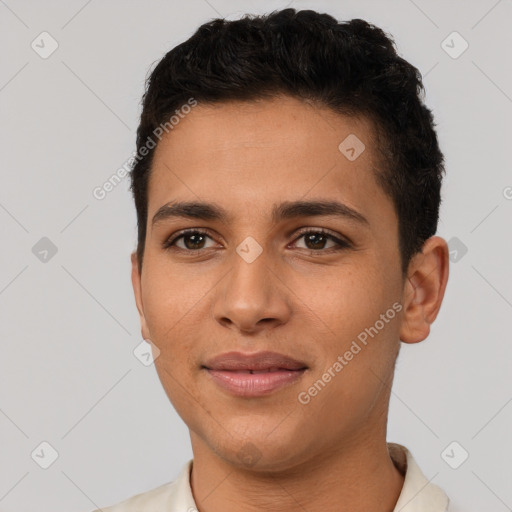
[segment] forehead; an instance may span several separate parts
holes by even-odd
[[[394,208],[390,200],[376,183],[374,173],[378,171],[378,153],[375,144],[373,125],[365,118],[347,117],[290,97],[280,97],[256,102],[230,102],[213,105],[198,104],[159,142],[155,152],[148,190],[148,208],[149,218],[164,204],[172,200],[202,200],[225,204],[227,209],[261,212],[282,201],[319,198],[340,200],[358,210],[366,210],[366,216],[394,215]]]

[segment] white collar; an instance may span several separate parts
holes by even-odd
[[[443,490],[427,479],[419,467],[411,453],[406,447],[395,443],[387,443],[390,455],[395,465],[405,476],[403,487],[393,512],[443,512],[448,511],[449,499]]]

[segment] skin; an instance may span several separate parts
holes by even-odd
[[[374,171],[378,164],[371,123],[363,118],[349,118],[286,96],[255,102],[231,102],[214,106],[198,104],[157,146],[149,186],[147,238],[142,269],[138,268],[136,254],[132,254],[132,280],[143,336],[161,350],[155,362],[160,380],[172,404],[189,428],[194,458],[190,481],[199,512],[322,510],[392,512],[404,480],[392,462],[386,444],[386,427],[391,384],[400,344],[424,341],[440,309],[448,277],[448,249],[444,238],[431,237],[409,265],[406,279],[401,276],[398,243],[398,221],[392,201],[375,182]],[[273,350],[306,362],[308,369],[299,381],[262,398],[238,398],[219,388],[201,366],[211,357],[231,350],[246,352]],[[368,219],[368,226],[334,216],[298,217],[271,223],[272,205],[295,200],[335,200],[350,206]],[[307,404],[301,404],[297,397],[324,374],[365,328],[372,326],[397,301],[403,309]],[[215,202],[233,216],[229,222],[173,217],[151,226],[151,218],[162,205],[179,201]],[[349,161],[337,147],[350,134],[355,134],[367,147],[355,161]],[[324,229],[337,238],[349,240],[351,245],[334,252],[336,241],[320,237],[312,242],[298,232],[301,228]],[[259,258],[248,264],[235,250],[250,235],[263,248]],[[203,239],[181,238],[167,251],[161,246],[170,236],[190,227],[209,232]],[[245,464],[238,455],[252,453],[252,465]]]

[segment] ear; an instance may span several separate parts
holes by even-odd
[[[142,300],[141,281],[141,273],[139,269],[138,261],[136,251],[131,254],[131,266],[132,264],[131,277],[132,283],[135,299],[136,305],[139,315],[141,328],[141,332],[143,339],[150,340],[149,330],[147,324],[144,314],[143,304]]]
[[[449,253],[448,246],[445,240],[438,236],[434,236],[425,241],[421,253],[416,254],[410,261],[403,293],[404,310],[400,332],[400,340],[406,343],[415,343],[423,341],[430,334],[430,326],[434,321],[440,309],[448,280],[449,270]]]

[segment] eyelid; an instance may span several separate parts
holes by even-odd
[[[302,249],[307,251],[308,250],[313,253],[328,253],[345,249],[352,248],[354,244],[348,239],[341,235],[335,234],[325,228],[305,227],[294,233],[294,240],[290,243],[294,243],[303,236],[310,233],[317,234],[321,234],[329,238],[337,244],[337,247],[333,247],[326,249],[320,249],[316,250],[310,249]],[[186,228],[175,233],[166,239],[165,239],[161,246],[165,249],[170,249],[175,243],[179,239],[188,234],[199,234],[214,239],[210,231],[206,228]],[[195,250],[190,250],[179,248],[176,249],[190,253],[198,253],[210,248],[202,248]]]
[[[181,230],[166,238],[162,243],[163,248],[166,249],[170,248],[177,240],[188,234],[198,234],[202,235],[207,236],[213,240],[215,238],[211,234],[210,230],[203,228],[187,228],[182,230]],[[200,249],[195,251],[178,248],[184,251],[189,252],[199,252],[203,249]]]
[[[295,233],[295,237],[294,241],[306,234],[311,233],[318,234],[322,234],[328,237],[337,243],[340,247],[352,247],[353,244],[348,238],[333,232],[325,228],[305,227],[307,228],[302,228],[297,232]],[[325,250],[314,251],[317,252],[325,252]]]

